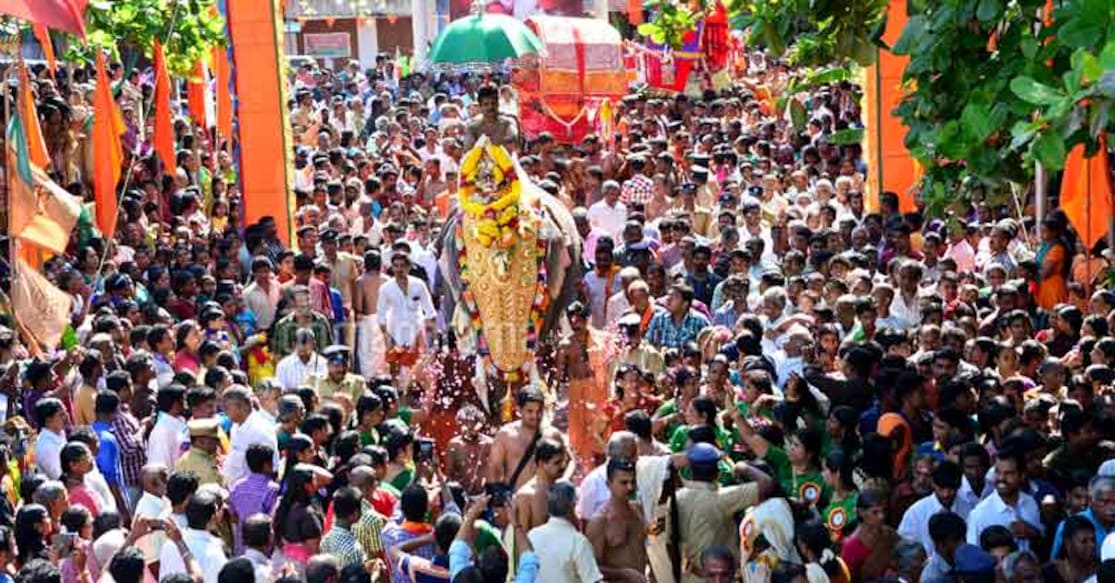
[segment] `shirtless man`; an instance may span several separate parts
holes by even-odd
[[[627,458],[610,459],[607,465],[607,484],[611,496],[605,507],[587,523],[586,536],[592,544],[595,556],[600,569],[608,581],[642,582],[647,580],[644,575],[648,562],[646,548],[647,531],[643,513],[637,502],[631,500],[631,495],[636,489],[636,464]]]
[[[565,310],[573,333],[560,341],[556,358],[557,380],[568,379],[568,432],[576,463],[587,471],[603,461],[605,435],[599,431],[603,408],[608,399],[608,389],[604,379],[606,368],[603,357],[607,334],[591,327],[588,323],[588,311],[581,302],[575,301]]]
[[[469,122],[466,128],[464,149],[469,151],[481,136],[486,135],[492,144],[502,146],[512,152],[519,150],[519,134],[516,122],[510,118],[499,116],[499,99],[498,90],[494,85],[486,84],[477,90],[477,100],[482,114],[480,118]]]
[[[369,381],[378,374],[386,371],[385,359],[386,355],[386,345],[375,314],[380,287],[384,280],[381,271],[382,260],[380,250],[374,249],[366,253],[364,259],[364,273],[357,279],[353,299],[353,308],[358,326],[357,351],[361,374]]]
[[[502,426],[495,437],[488,466],[488,484],[501,483],[506,484],[515,492],[534,476],[536,464],[534,459],[527,461],[513,483],[510,483],[513,474],[530,447],[536,433],[540,433],[542,438],[547,438],[565,444],[560,431],[553,427],[542,427],[544,396],[538,388],[531,386],[521,388],[516,398],[520,419]],[[565,473],[570,473],[574,466],[570,463]]]
[[[465,405],[456,413],[456,425],[458,432],[449,442],[446,454],[446,477],[451,481],[459,482],[469,494],[475,495],[482,491],[493,442],[491,437],[480,431],[483,420],[483,413],[473,405]]]
[[[532,529],[545,523],[548,518],[547,500],[550,488],[563,474],[568,462],[564,447],[560,442],[544,438],[537,445],[534,459],[536,467],[534,477],[516,491],[513,500],[513,507],[515,524],[520,525],[528,532]]]

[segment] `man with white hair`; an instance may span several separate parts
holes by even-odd
[[[638,456],[638,444],[635,434],[627,431],[616,431],[610,436],[605,449],[606,461],[589,472],[581,483],[581,491],[576,506],[576,514],[582,521],[588,521],[602,508],[606,505],[610,497],[606,476],[607,462],[616,459],[636,460]]]
[[[617,274],[620,284],[619,290],[611,295],[605,305],[605,329],[611,329],[621,317],[629,311],[631,306],[629,298],[629,287],[632,283],[642,280],[638,269],[632,266],[628,266],[621,269]]]
[[[563,480],[558,482],[551,487],[547,500],[548,522],[528,531],[528,538],[539,559],[539,583],[596,583],[604,580],[595,558],[592,544],[578,529],[574,523],[576,519],[574,511],[577,495],[576,487],[571,483]]]
[[[621,191],[619,183],[613,180],[606,180],[602,186],[602,199],[589,207],[587,217],[592,226],[617,239],[621,237],[625,225],[627,221],[627,206],[619,200]]]
[[[805,351],[813,345],[812,335],[808,328],[795,322],[783,337],[785,341],[775,360],[777,373],[776,383],[779,390],[783,390],[791,376],[795,374],[799,376],[803,375]]]

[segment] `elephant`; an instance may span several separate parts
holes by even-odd
[[[578,292],[578,285],[585,273],[582,258],[583,240],[575,225],[571,212],[561,201],[531,183],[524,177],[522,204],[531,204],[541,212],[542,223],[538,231],[540,239],[544,242],[545,254],[543,260],[547,273],[548,306],[542,315],[542,327],[538,330],[539,346],[558,328],[564,315],[564,307],[570,303]],[[447,219],[437,239],[435,252],[438,258],[438,295],[441,314],[452,330],[463,289],[458,243],[455,233],[463,218],[462,212],[456,208]],[[471,330],[455,329],[461,350],[476,351],[475,339]],[[508,391],[514,387],[502,387]],[[491,393],[503,393],[494,389]]]

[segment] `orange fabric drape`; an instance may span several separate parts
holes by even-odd
[[[1084,145],[1080,144],[1073,148],[1067,157],[1062,179],[1060,198],[1061,207],[1089,251],[1107,233],[1113,209],[1112,200],[1112,189],[1105,140],[1101,139],[1100,152],[1089,158],[1084,157]]]
[[[116,188],[120,179],[123,156],[121,137],[125,130],[125,126],[116,103],[113,97],[112,88],[105,70],[104,56],[98,50],[96,68],[97,82],[94,98],[93,147],[94,155],[94,195],[96,206],[96,224],[106,238],[112,239],[116,228],[118,203]]]
[[[904,146],[907,129],[893,111],[903,97],[902,76],[909,59],[884,50],[879,50],[877,63],[865,69],[864,92],[864,117],[866,128],[865,158],[868,166],[867,184],[868,188],[867,204],[873,210],[878,209],[878,196],[886,190],[898,193],[900,212],[917,210],[913,189],[923,172]],[[891,47],[897,42],[908,19],[906,0],[891,0],[888,7],[887,21],[883,39]]]
[[[276,0],[244,0],[228,4],[228,19],[236,81],[238,136],[241,154],[240,172],[245,224],[255,223],[265,216],[274,218],[280,238],[289,243],[293,226],[293,142],[286,96],[285,62],[283,48],[281,14]]]
[[[187,83],[187,99],[189,112],[191,117],[196,124],[204,128],[208,128],[208,123],[205,104],[206,70],[204,63],[198,59],[192,73],[193,79]]]
[[[39,122],[34,99],[31,90],[28,72],[24,64],[20,62],[18,68],[19,81],[21,89],[18,101],[26,135],[29,161],[35,166],[45,169],[49,169],[50,162]]]
[[[232,139],[232,102],[230,88],[230,67],[226,47],[217,46],[212,49],[212,70],[215,84],[216,112],[216,125],[218,134],[222,137],[228,139]]]
[[[170,100],[171,86],[162,44],[155,38],[153,50],[153,57],[155,73],[154,100],[154,117],[153,146],[163,163],[165,172],[172,175],[176,173],[176,151],[173,125],[170,107]]]
[[[37,24],[32,27],[33,34],[41,46],[48,65],[48,70],[53,78],[56,71],[56,59],[52,43],[47,28],[42,25]]]

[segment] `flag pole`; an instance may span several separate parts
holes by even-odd
[[[118,223],[122,199],[130,185],[134,163],[138,156],[142,140],[136,140],[134,151],[129,153],[128,165],[123,183],[116,194],[117,202],[113,223]],[[111,241],[106,237],[103,251],[96,271],[93,278],[94,285],[103,272],[106,263]],[[143,122],[139,124],[141,135],[146,124],[146,112],[144,106],[144,101],[141,97],[138,101],[137,110],[138,118]],[[170,39],[177,21],[179,4],[175,2],[175,8],[164,38]],[[154,100],[154,92],[151,99]]]

